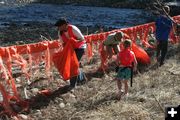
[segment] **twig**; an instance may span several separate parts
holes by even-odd
[[[51,36],[49,35],[51,34],[46,33],[51,41],[52,40],[53,40]]]
[[[163,112],[165,113],[165,111],[158,100],[157,99],[155,95],[154,96],[154,92],[153,95],[155,99],[162,111]]]
[[[156,0],[157,4],[162,8],[157,8],[156,6],[156,9],[161,9],[170,20],[175,24],[177,24],[166,11],[164,8],[164,4],[158,0]]]
[[[44,39],[49,41],[50,40],[46,37],[42,35],[40,35],[41,39]]]
[[[84,108],[83,110],[76,112],[68,119],[70,120],[76,115],[86,110]]]
[[[86,33],[88,36],[89,32],[88,28],[87,26],[87,31]]]

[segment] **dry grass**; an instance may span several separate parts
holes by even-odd
[[[175,105],[179,104],[180,98],[180,83],[179,79],[180,75],[180,63],[179,65],[180,57],[180,45],[171,48],[168,57],[169,58],[164,66],[157,68],[156,65],[145,66],[139,66],[140,71],[141,72],[135,75],[134,80],[133,87],[129,89],[129,97],[120,101],[116,101],[116,96],[117,88],[116,84],[113,80],[115,73],[112,68],[104,75],[96,70],[100,64],[99,56],[95,56],[90,64],[87,63],[86,59],[83,59],[84,68],[83,68],[86,73],[89,80],[87,83],[81,86],[77,86],[73,93],[69,92],[62,95],[57,93],[55,97],[48,98],[42,96],[36,101],[36,106],[32,106],[32,108],[27,115],[29,119],[38,120],[103,120],[160,120],[164,119],[164,106],[169,105]],[[34,88],[38,88],[40,90],[46,88],[56,91],[59,85],[65,85],[67,84],[60,79],[58,73],[54,69],[53,74],[54,81],[48,81],[44,76],[44,71],[39,72],[33,75],[32,81],[39,81],[32,85]],[[27,91],[29,96],[33,96],[32,88]],[[63,103],[66,107],[61,107]]]
[[[167,105],[178,105],[180,100],[180,89],[179,87],[180,83],[179,79],[180,75],[180,70],[179,57],[177,53],[177,55],[171,56],[169,58],[164,66],[158,68],[150,66],[151,67],[146,67],[146,72],[142,72],[135,75],[133,87],[129,89],[129,95],[127,99],[123,99],[120,101],[116,100],[116,96],[117,88],[116,84],[113,80],[115,73],[114,71],[110,71],[105,75],[95,71],[99,65],[99,59],[96,60],[96,64],[88,64],[84,61],[85,65],[83,69],[86,71],[89,81],[85,84],[81,86],[77,86],[73,93],[70,92],[62,95],[57,95],[54,99],[49,98],[48,104],[43,105],[43,100],[37,104],[42,104],[42,107],[34,108],[29,112],[28,117],[37,120],[55,120],[53,119],[62,120],[160,120],[164,119],[164,107]],[[64,103],[65,107],[63,107],[59,104]],[[180,48],[174,47],[175,51],[176,51]]]

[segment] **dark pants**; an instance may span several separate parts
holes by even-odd
[[[76,83],[84,80],[84,74],[79,68],[79,75],[77,76],[73,76],[75,77],[70,78],[70,85],[71,87],[75,87]],[[77,58],[80,64],[80,61],[85,51],[85,49],[81,48],[79,49],[75,49],[75,51]]]
[[[157,52],[156,56],[158,61],[160,64],[160,66],[164,64],[164,61],[167,53],[168,47],[168,41],[158,41],[157,48]]]

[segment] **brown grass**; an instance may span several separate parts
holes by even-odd
[[[50,81],[44,76],[45,71],[43,70],[34,74],[33,73],[32,81],[35,81],[32,87],[28,88],[27,86],[27,94],[32,98],[34,94],[32,91],[33,88],[37,88],[41,90],[45,88],[48,88],[55,91],[55,95],[51,97],[47,97],[41,96],[35,101],[35,105],[32,105],[30,111],[27,115],[30,120],[164,120],[164,107],[167,105],[176,105],[180,104],[180,83],[179,79],[180,75],[180,44],[178,45],[170,46],[168,57],[165,65],[159,68],[153,63],[149,66],[139,66],[140,72],[134,76],[134,80],[133,87],[129,89],[129,97],[120,101],[116,100],[117,87],[116,83],[117,82],[113,81],[115,73],[112,65],[110,68],[105,74],[96,71],[100,65],[100,60],[96,53],[90,65],[85,58],[83,60],[84,68],[83,68],[87,75],[89,81],[85,84],[81,86],[77,86],[74,91],[63,94],[57,89],[60,85],[64,85],[69,84],[62,81],[59,76],[57,71],[53,69],[53,76],[54,80]],[[26,80],[22,80],[23,84],[27,85]],[[24,96],[23,89],[20,89],[22,96]],[[60,106],[64,102],[65,107]],[[37,38],[39,40],[39,33]]]
[[[129,87],[129,95],[127,99],[123,99],[119,102],[116,98],[117,87],[115,82],[113,80],[115,72],[111,70],[105,75],[96,71],[100,63],[99,59],[95,58],[96,64],[88,64],[84,60],[84,68],[83,68],[86,73],[89,80],[87,83],[81,86],[77,86],[73,92],[69,92],[65,94],[61,95],[60,94],[53,98],[45,98],[36,102],[41,106],[31,109],[29,114],[27,114],[29,118],[36,120],[92,120],[160,120],[164,119],[164,107],[167,105],[178,105],[180,100],[180,89],[179,87],[180,83],[179,79],[180,75],[180,70],[179,57],[177,51],[180,49],[176,46],[175,46],[170,54],[177,54],[173,56],[169,54],[169,59],[167,59],[166,64],[158,68],[153,64],[147,67],[140,69],[145,69],[146,72],[142,72],[135,75],[133,87]],[[54,89],[57,84],[62,82],[56,75],[55,83],[50,84]],[[59,105],[62,103],[66,104],[64,108]],[[43,104],[46,100],[47,104]],[[71,96],[74,95],[74,97]]]

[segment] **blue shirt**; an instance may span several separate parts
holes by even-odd
[[[160,41],[168,41],[169,36],[172,26],[172,21],[168,18],[164,16],[159,16],[155,23],[156,27],[156,34],[155,35],[157,40]]]

